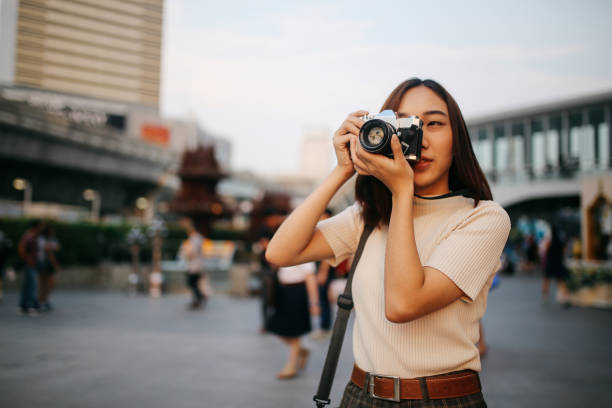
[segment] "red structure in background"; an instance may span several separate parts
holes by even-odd
[[[216,186],[221,179],[227,176],[220,169],[214,153],[214,147],[206,146],[190,151],[186,151],[183,155],[181,165],[178,174],[181,180],[181,186],[176,196],[170,204],[170,211],[190,217],[193,221],[196,228],[204,235],[208,234],[213,219],[229,215],[231,213],[216,193]]]
[[[251,216],[251,225],[249,233],[249,238],[251,241],[255,241],[259,238],[258,234],[265,222],[266,217],[272,216],[278,218],[278,224],[280,224],[286,215],[287,215],[292,211],[291,200],[291,196],[285,193],[267,191],[262,198],[254,203],[254,207]]]

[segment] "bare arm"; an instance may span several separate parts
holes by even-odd
[[[266,251],[266,258],[269,262],[281,266],[288,266],[331,257],[333,253],[323,235],[315,228],[318,221],[332,197],[348,178],[340,169],[336,168],[312,194],[292,212],[279,228],[270,242]]]
[[[333,141],[338,163],[335,168],[315,191],[309,195],[307,199],[295,209],[279,228],[270,242],[266,251],[266,259],[271,263],[281,266],[288,266],[333,257],[333,251],[321,233],[316,227],[318,221],[332,197],[338,190],[355,172],[351,158],[348,145],[351,135],[356,136],[363,121],[359,118],[368,112],[358,111],[349,115],[338,130],[334,133]]]

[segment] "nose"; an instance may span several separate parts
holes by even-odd
[[[427,132],[423,132],[422,141],[422,148],[423,150],[427,150],[429,146],[429,139],[427,135]]]

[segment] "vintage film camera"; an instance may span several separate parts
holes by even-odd
[[[423,121],[417,116],[411,116],[404,118],[398,118],[392,110],[385,110],[375,115],[370,115],[362,117],[365,122],[361,128],[359,136],[360,143],[365,150],[371,153],[382,154],[389,157],[393,157],[391,146],[391,136],[396,133],[402,146],[403,153],[407,160],[414,161],[419,161],[421,157],[421,153],[423,130]]]

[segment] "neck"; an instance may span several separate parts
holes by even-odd
[[[430,186],[422,188],[416,188],[416,185],[414,194],[418,196],[425,197],[431,197],[443,195],[450,193],[451,191],[447,185],[442,187],[438,186]]]

